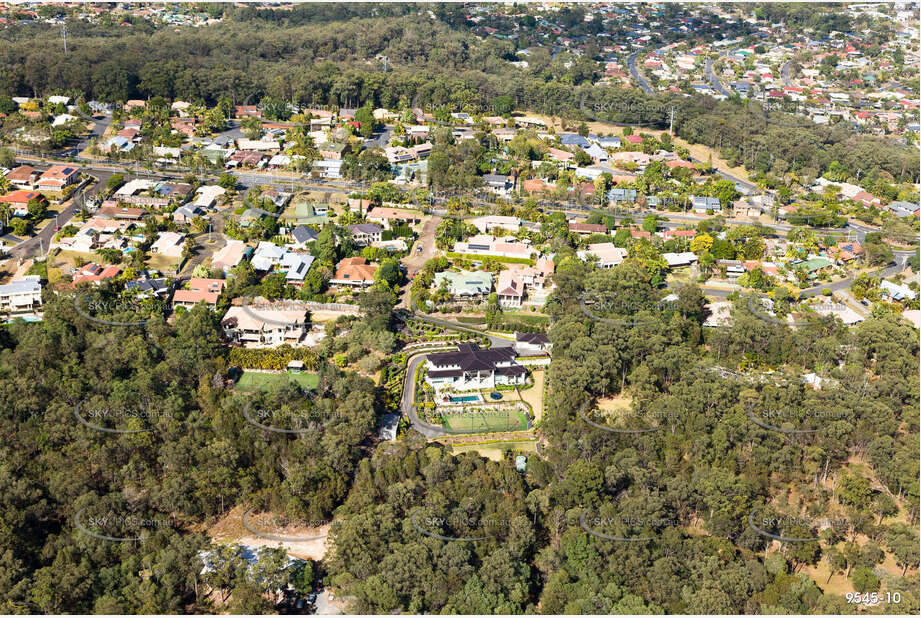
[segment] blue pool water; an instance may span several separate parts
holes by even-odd
[[[479,401],[479,396],[475,395],[469,396],[451,396],[449,400],[456,403],[465,402],[475,402]]]

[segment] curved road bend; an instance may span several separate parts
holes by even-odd
[[[705,71],[710,83],[712,89],[727,97],[731,97],[731,93],[724,87],[722,83],[713,72],[714,59],[708,58],[705,64]]]
[[[781,70],[781,76],[784,86],[789,87],[793,86],[793,85],[790,79],[790,71],[792,60],[788,60],[782,65]]]
[[[648,94],[653,95],[654,91],[650,83],[639,71],[636,66],[636,60],[640,52],[635,52],[629,56],[627,60],[628,69],[635,82]]]

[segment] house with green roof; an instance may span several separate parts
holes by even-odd
[[[437,290],[444,286],[452,296],[465,299],[481,298],[488,295],[492,289],[493,281],[492,273],[463,271],[456,272],[446,271],[434,274],[434,285]]]

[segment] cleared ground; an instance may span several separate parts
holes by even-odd
[[[325,556],[328,549],[327,538],[304,541],[293,540],[289,541],[280,541],[268,539],[255,535],[243,526],[242,518],[247,509],[242,505],[236,507],[209,529],[206,532],[211,539],[218,543],[237,543],[252,547],[276,547],[280,545],[292,556],[303,559],[322,560]],[[267,527],[258,524],[265,521],[286,521],[283,516],[275,517],[271,514],[260,514],[252,513],[248,521],[252,528],[269,535],[287,537],[294,539],[302,538],[325,537],[331,525],[326,525],[312,528],[303,526]]]
[[[519,441],[517,442],[507,442],[485,445],[458,445],[450,447],[452,454],[458,454],[466,452],[475,452],[484,457],[493,461],[501,461],[505,452],[511,449],[515,454],[524,453],[537,452],[537,441]]]
[[[533,370],[532,373],[534,383],[532,387],[520,391],[521,400],[530,405],[534,416],[535,424],[541,420],[543,412],[543,406],[544,384],[546,372],[543,370]]]
[[[292,381],[299,385],[301,388],[312,390],[316,388],[319,382],[319,375],[308,373],[270,373],[252,372],[244,371],[235,386],[235,389],[242,392],[253,392],[261,390],[266,390],[273,385],[282,385]]]

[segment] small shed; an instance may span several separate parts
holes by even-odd
[[[300,360],[291,360],[287,365],[287,371],[291,373],[300,373],[304,371],[304,361]]]
[[[524,455],[518,455],[515,459],[516,470],[522,473],[526,471],[526,464],[527,460]]]

